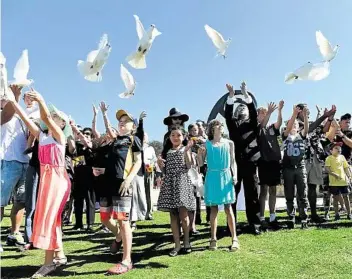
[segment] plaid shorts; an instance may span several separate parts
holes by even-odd
[[[121,197],[113,196],[114,197],[106,198],[100,198],[100,214],[101,220],[109,220],[111,217],[116,220],[123,221],[129,221],[131,208],[132,196],[125,196]]]

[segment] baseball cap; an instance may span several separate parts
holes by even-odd
[[[116,113],[116,117],[119,122],[120,120],[120,118],[125,115],[133,122],[134,122],[134,118],[131,114],[126,111],[121,109],[122,110],[118,110]]]

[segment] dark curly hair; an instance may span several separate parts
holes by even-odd
[[[207,135],[209,140],[213,140],[214,138],[214,127],[219,125],[223,126],[223,123],[220,121],[216,119],[214,119],[208,123],[207,131]]]

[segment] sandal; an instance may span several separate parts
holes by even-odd
[[[57,266],[62,266],[66,265],[68,261],[67,258],[68,257],[63,257],[61,258],[56,258],[53,260],[53,264],[55,264]]]
[[[190,246],[185,246],[183,249],[183,250],[185,254],[190,254],[192,252],[192,248],[190,244],[188,245]]]
[[[31,278],[35,279],[36,278],[42,278],[56,270],[56,266],[55,264],[51,264],[49,265],[43,265]]]
[[[234,239],[230,248],[230,251],[233,252],[234,252],[240,249],[240,245],[239,244],[238,239]]]
[[[210,241],[209,250],[213,251],[216,250],[217,250],[217,240],[215,239],[211,239]]]
[[[174,248],[169,254],[170,257],[174,257],[177,256],[180,251],[180,249]]]
[[[114,275],[118,275],[126,273],[132,269],[133,267],[132,263],[131,261],[129,265],[127,265],[121,262],[114,266],[110,268],[107,272],[109,274]]]

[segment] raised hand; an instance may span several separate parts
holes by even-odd
[[[40,95],[42,94],[40,94],[32,88],[31,87],[31,91],[27,92],[26,95],[33,101],[39,102],[43,101],[43,97]]]
[[[10,85],[10,88],[14,96],[17,100],[18,100],[21,94],[22,87],[21,87],[17,85]],[[11,91],[9,90],[7,90],[9,91]],[[10,93],[12,93],[10,92],[8,92]]]
[[[194,144],[194,140],[189,140],[186,147],[185,148],[185,152],[189,151],[193,146]]]
[[[298,107],[295,105],[293,107],[293,114],[297,116],[302,110]]]
[[[282,100],[279,102],[278,109],[279,111],[283,111],[282,110],[284,106],[284,100]]]
[[[142,111],[142,112],[139,117],[140,121],[141,120],[147,117],[147,115],[145,111]]]
[[[226,87],[229,92],[229,97],[232,98],[233,97],[235,93],[234,90],[233,85],[229,84],[226,84]]]
[[[98,113],[98,110],[96,106],[94,104],[92,106],[93,110],[93,114],[95,117]]]
[[[333,104],[330,110],[325,109],[327,110],[324,111],[324,116],[327,117],[331,117],[335,115],[336,111],[336,106],[334,105]]]
[[[109,106],[104,103],[106,102],[102,101],[100,104],[100,108],[103,114],[107,111]]]
[[[270,113],[270,114],[274,112],[278,107],[277,106],[274,102],[270,102],[268,105],[268,113]]]
[[[244,80],[241,84],[241,85],[240,89],[241,87],[241,92],[244,96],[245,97],[247,98],[248,97],[247,86],[245,81]]]

